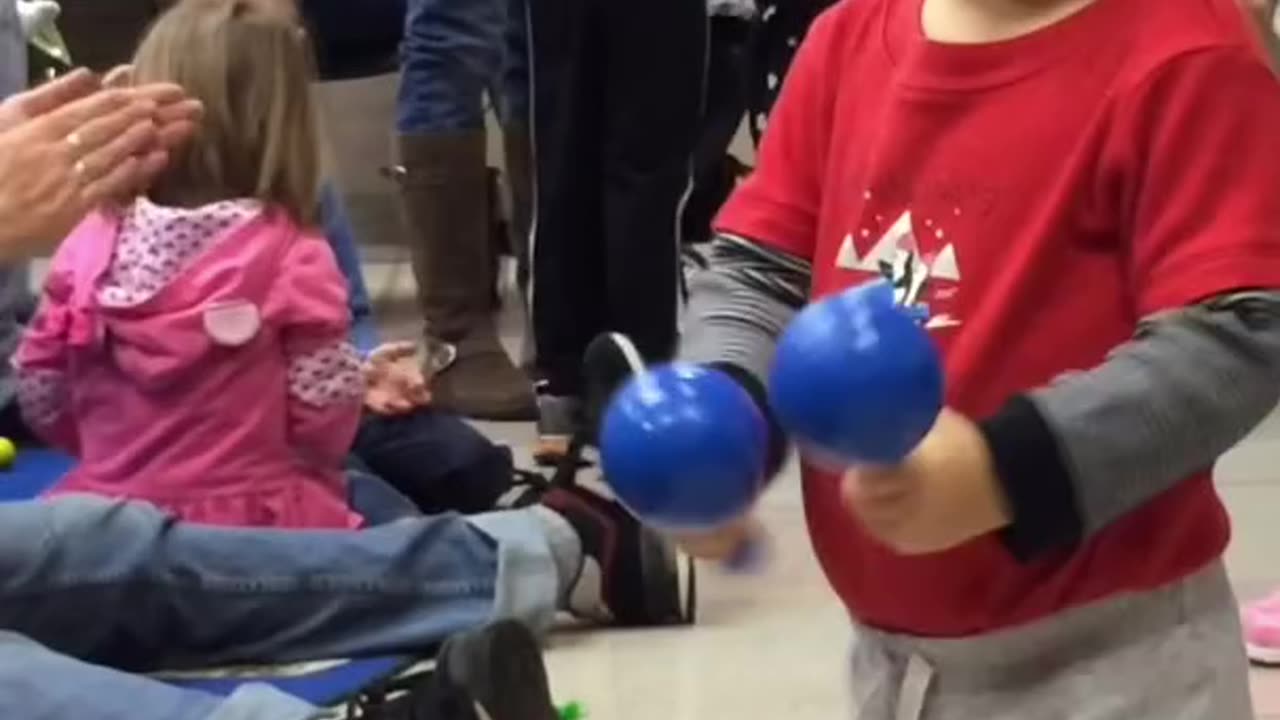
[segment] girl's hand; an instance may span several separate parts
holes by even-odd
[[[408,342],[382,344],[372,352],[365,364],[366,389],[365,405],[368,410],[376,414],[390,416],[405,414],[430,404],[431,394],[419,363],[417,349],[414,343]]]

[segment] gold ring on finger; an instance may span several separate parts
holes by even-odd
[[[68,145],[77,151],[82,148],[84,144],[83,139],[79,131],[74,131],[67,135],[65,139]]]
[[[73,164],[72,169],[73,175],[78,179],[82,179],[88,174],[88,166],[84,160],[78,160]]]

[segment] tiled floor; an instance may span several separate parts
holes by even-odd
[[[801,510],[798,478],[793,470],[778,480],[762,504],[762,516],[774,538],[772,561],[755,575],[729,576],[707,567],[699,577],[700,617],[696,627],[669,630],[628,632],[570,631],[555,635],[548,658],[556,694],[561,700],[580,699],[595,720],[812,720],[850,716],[843,674],[849,639],[846,620],[822,578],[809,548]],[[1220,487],[1236,523],[1235,538],[1228,554],[1229,567],[1241,597],[1253,598],[1279,584],[1280,514],[1280,416],[1279,412],[1220,463]],[[1280,720],[1280,671],[1257,671],[1252,678],[1259,717]],[[490,435],[517,448],[529,446],[534,433],[527,425],[485,425]],[[514,349],[519,333],[517,319],[508,316],[503,333]],[[392,333],[412,332],[410,315],[398,313],[401,321],[390,323]],[[391,293],[402,278],[376,276],[375,285]]]

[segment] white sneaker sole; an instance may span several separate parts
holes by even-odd
[[[646,590],[649,594],[646,604],[656,624],[677,625],[694,625],[697,617],[696,565],[693,559],[671,545],[655,533],[647,532],[641,539],[641,560],[644,576],[652,579],[646,583]]]
[[[1246,653],[1250,661],[1259,665],[1280,667],[1280,648],[1265,647],[1256,645],[1251,643],[1246,643]]]

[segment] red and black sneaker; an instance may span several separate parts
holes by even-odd
[[[644,526],[617,501],[583,484],[553,484],[542,496],[540,502],[566,519],[581,540],[582,563],[566,599],[567,610],[581,618],[597,622],[630,627],[693,624],[696,614],[696,570],[692,559],[682,554],[659,534]]]

